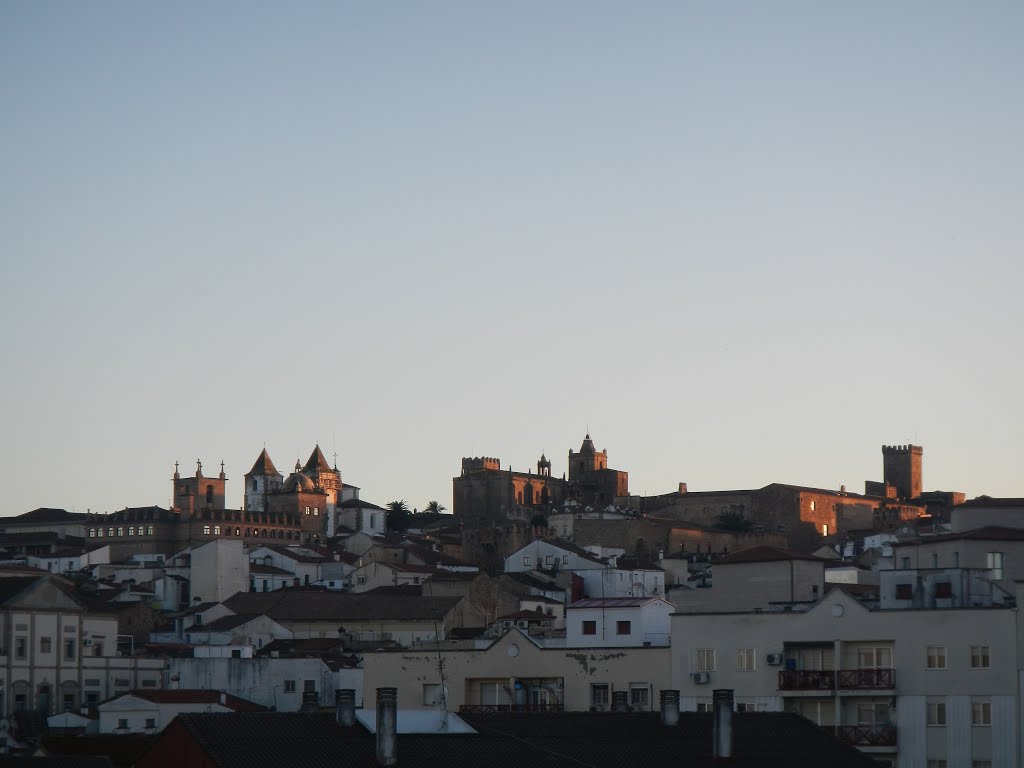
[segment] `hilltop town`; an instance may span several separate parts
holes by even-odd
[[[228,508],[229,479],[223,462],[215,474],[173,467],[171,507],[131,507],[98,515],[45,507],[0,519],[0,708],[6,715],[0,745],[14,754],[105,755],[113,765],[170,765],[185,749],[218,766],[225,750],[241,761],[238,739],[267,754],[263,733],[286,731],[295,764],[316,765],[312,748],[353,750],[353,761],[388,765],[442,759],[417,734],[481,734],[458,758],[478,765],[513,730],[524,735],[522,759],[544,764],[554,749],[581,750],[589,732],[652,744],[669,732],[694,738],[690,765],[706,760],[767,754],[792,765],[1020,766],[1024,631],[1016,610],[1024,572],[1024,501],[924,489],[922,446],[882,446],[882,479],[866,480],[862,492],[774,483],[758,488],[689,491],[685,483],[653,497],[630,492],[628,471],[613,469],[588,434],[559,468],[544,454],[527,471],[504,468],[499,457],[466,457],[452,483],[452,512],[436,501],[421,510],[347,483],[318,446],[285,477],[264,448],[244,477],[241,509]],[[242,734],[227,739],[214,714]]]

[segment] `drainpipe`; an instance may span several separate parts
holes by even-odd
[[[732,736],[734,691],[730,689],[715,689],[713,693],[713,710],[714,714],[713,729],[713,752],[715,760],[724,760],[732,757]]]
[[[397,687],[382,687],[377,689],[376,747],[377,763],[384,768],[388,768],[397,764]]]
[[[662,723],[667,726],[673,727],[678,725],[680,716],[680,694],[679,690],[661,690],[660,694],[661,704],[661,715]]]
[[[344,727],[352,727],[355,723],[355,689],[338,689],[335,691],[336,713],[336,717],[338,724]]]

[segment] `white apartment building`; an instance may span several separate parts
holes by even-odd
[[[888,610],[865,605],[838,587],[813,604],[723,613],[680,613],[672,616],[672,687],[681,690],[681,709],[699,710],[710,706],[712,688],[734,688],[738,709],[797,712],[883,762],[902,768],[1003,768],[1020,765],[1020,686],[1017,669],[1021,635],[1014,600],[971,607],[907,607]]]
[[[595,599],[582,599],[566,608],[566,647],[600,647],[669,646],[671,629],[670,616],[675,607],[661,596]]]

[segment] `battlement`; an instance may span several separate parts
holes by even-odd
[[[487,471],[500,471],[500,459],[492,457],[464,457],[462,460],[462,469],[463,475],[470,472]]]
[[[883,445],[882,448],[883,455],[897,455],[906,454],[923,455],[923,447],[910,444],[911,445],[903,445],[891,446]]]

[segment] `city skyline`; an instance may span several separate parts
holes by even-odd
[[[757,487],[774,481],[862,492],[864,479],[881,479],[881,444],[922,444],[925,488],[1020,497],[1023,358],[1020,350],[1024,177],[1024,6],[1011,2],[812,3],[531,3],[498,7],[459,2],[402,5],[181,2],[170,6],[10,3],[0,6],[0,167],[0,358],[3,362],[0,462],[12,479],[2,515],[48,506],[102,511],[167,502],[173,463],[226,466],[232,506],[241,502],[241,479],[265,444],[283,474],[318,443],[370,502],[449,503],[462,456],[494,455],[516,470],[532,467],[543,450],[559,476],[587,429],[637,493]]]

